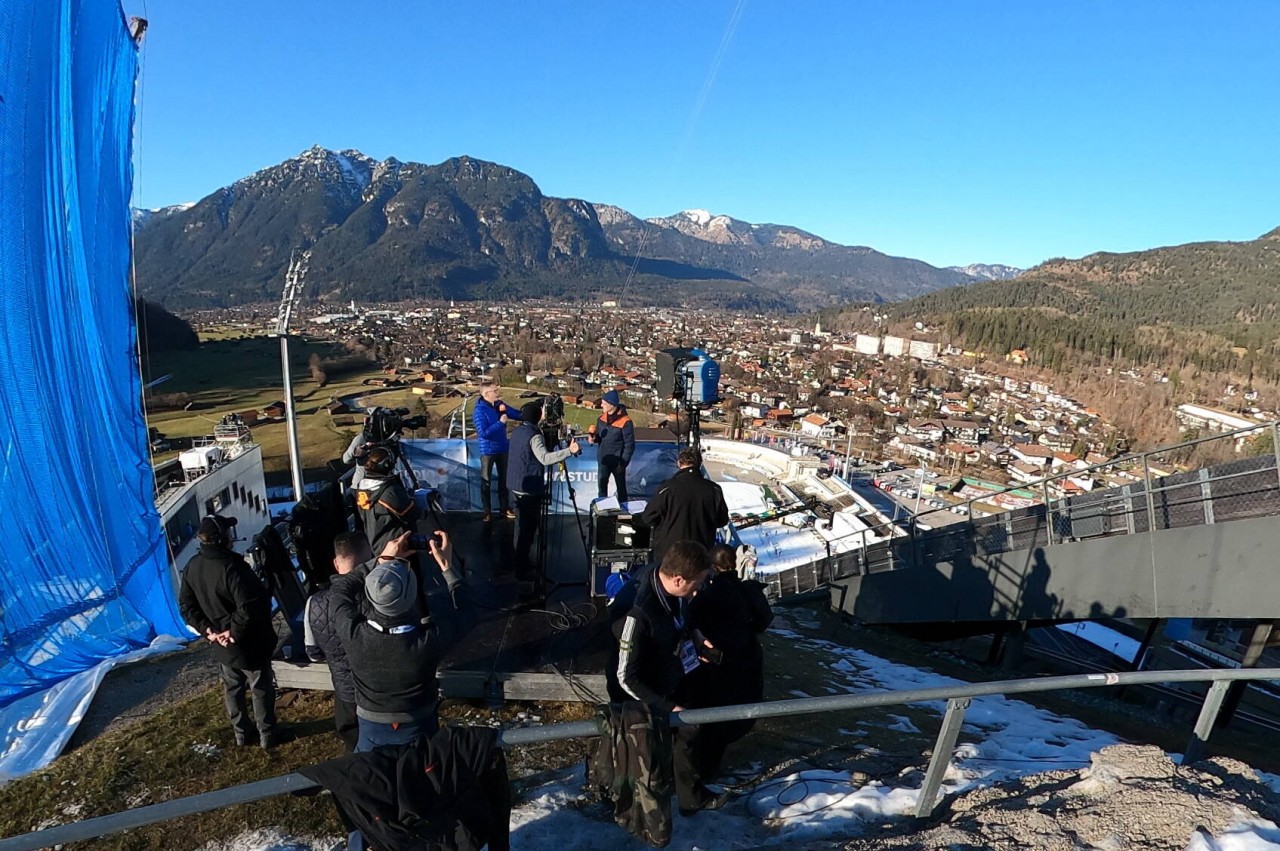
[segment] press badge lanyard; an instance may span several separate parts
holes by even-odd
[[[676,648],[675,654],[680,660],[684,673],[689,674],[701,664],[697,652],[692,641],[687,637],[681,639]],[[653,581],[663,607],[672,618],[679,632],[683,635],[685,627],[685,620],[683,608],[683,600],[677,603],[676,610],[673,610],[667,596],[658,584],[657,572],[656,569],[653,573]]]

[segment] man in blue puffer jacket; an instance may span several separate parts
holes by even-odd
[[[507,519],[515,519],[515,514],[510,505],[506,480],[509,445],[506,422],[522,420],[520,411],[499,400],[499,388],[496,382],[486,379],[480,383],[480,397],[476,402],[473,413],[473,424],[478,439],[481,456],[481,493],[484,510],[483,519],[486,523],[491,520],[490,483],[495,466],[497,473],[497,485],[499,510]]]

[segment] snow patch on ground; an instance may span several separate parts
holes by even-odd
[[[1258,819],[1244,819],[1214,838],[1201,831],[1196,832],[1185,851],[1269,851],[1280,848],[1280,830],[1274,822]]]
[[[198,851],[339,851],[346,848],[346,838],[333,837],[321,839],[296,837],[274,828],[269,828],[245,832],[228,840],[210,843],[201,847]]]

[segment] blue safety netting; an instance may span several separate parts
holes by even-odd
[[[138,56],[117,0],[3,0],[0,4],[0,474],[0,566],[0,707],[116,656],[146,645],[159,633],[187,634],[177,614],[147,452],[130,281],[131,131]]]

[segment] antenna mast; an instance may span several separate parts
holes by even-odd
[[[277,318],[276,333],[280,341],[286,412],[286,423],[291,475],[295,501],[301,501],[304,494],[303,470],[301,460],[296,421],[296,415],[289,356],[289,327],[294,305],[303,287],[311,250],[294,249],[286,275],[284,291]]]

